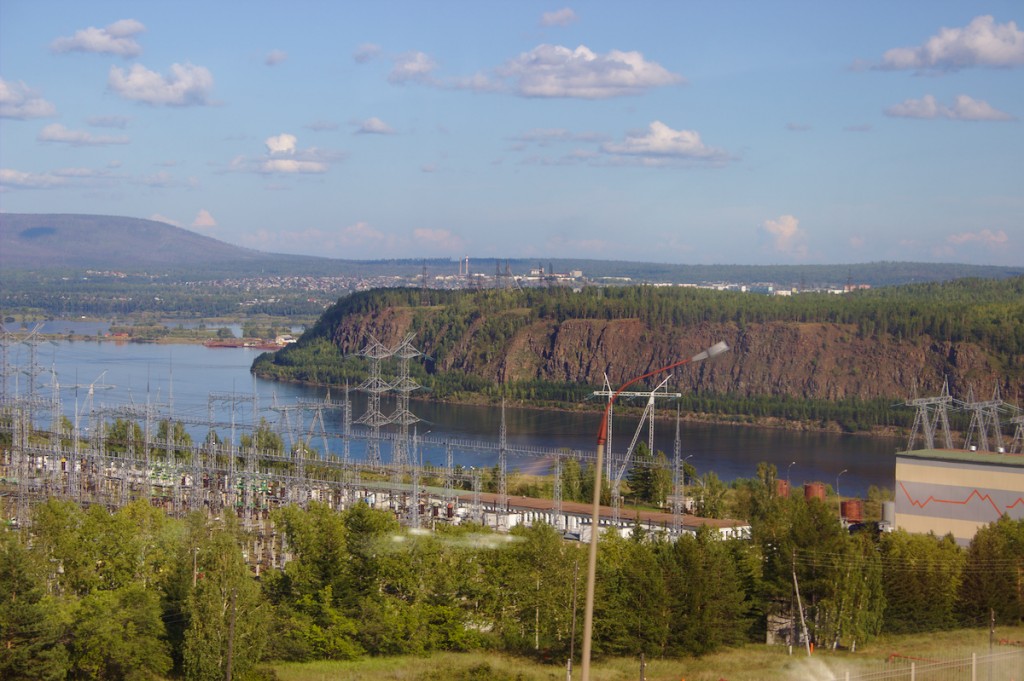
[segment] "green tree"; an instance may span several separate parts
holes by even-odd
[[[843,540],[841,552],[834,557],[831,567],[829,588],[822,596],[818,606],[819,620],[816,627],[819,641],[823,644],[831,643],[833,650],[844,641],[851,650],[855,650],[858,643],[864,643],[880,633],[882,628],[885,605],[882,564],[875,542],[866,532],[859,532]]]
[[[669,594],[669,629],[666,644],[666,652],[671,655],[701,655],[740,641],[746,628],[745,621],[749,605],[735,560],[726,541],[721,539],[712,528],[700,527],[695,536],[683,535],[674,542],[659,546],[658,557],[664,571]]]
[[[165,637],[158,594],[137,583],[114,590],[96,591],[84,597],[75,610],[69,646],[71,656],[73,677],[83,679],[140,681],[163,675],[170,671],[172,663]]]
[[[144,435],[142,429],[138,423],[121,418],[117,418],[106,430],[105,445],[109,451],[120,453],[128,453],[141,452],[144,447]]]
[[[668,634],[669,620],[669,594],[664,575],[659,566],[651,543],[624,540],[615,533],[604,533],[599,544],[599,560],[595,599],[593,652],[602,655],[638,655],[642,653],[650,656],[662,654]]]
[[[727,488],[714,471],[709,471],[696,480],[697,484],[692,493],[696,496],[695,505],[696,514],[701,517],[710,518],[722,518],[725,514]]]
[[[267,610],[260,589],[243,560],[237,521],[231,521],[224,527],[208,525],[209,537],[198,545],[197,568],[201,576],[188,598],[186,612],[189,623],[184,636],[183,665],[186,679],[190,681],[219,681],[224,678],[229,665],[234,676],[241,678],[258,663],[266,641]]]
[[[1005,515],[997,521],[979,529],[969,545],[960,593],[961,612],[969,624],[987,621],[990,613],[994,613],[998,622],[1002,624],[1013,625],[1024,619],[1024,580],[1020,579],[1024,572],[1024,519],[1013,520]]]
[[[52,680],[65,679],[69,663],[64,639],[67,622],[63,615],[63,606],[58,600],[46,594],[45,571],[38,558],[28,551],[14,532],[0,530],[0,677],[11,681]]]
[[[571,628],[574,560],[579,557],[578,547],[566,543],[554,528],[546,524],[538,524],[530,527],[515,527],[511,533],[513,541],[509,548],[492,552],[487,580],[501,585],[496,594],[499,600],[495,605],[498,631],[505,645],[512,650],[557,653],[567,652]]]
[[[884,629],[891,633],[907,633],[948,629],[955,625],[957,618],[957,598],[964,575],[965,559],[964,552],[950,535],[940,538],[930,535],[910,534],[902,530],[882,535],[880,543],[881,556],[886,568],[883,585],[886,603]]]
[[[275,432],[265,418],[261,417],[260,421],[254,434],[243,434],[239,439],[240,449],[245,450],[254,447],[258,452],[280,456],[284,454],[284,444],[281,436]]]

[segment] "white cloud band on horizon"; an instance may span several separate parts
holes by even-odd
[[[970,243],[977,243],[990,248],[998,248],[1003,246],[1009,242],[1009,238],[1004,230],[993,231],[989,229],[983,229],[977,232],[967,232],[956,234],[952,234],[947,237],[947,242],[953,245],[962,245]]]

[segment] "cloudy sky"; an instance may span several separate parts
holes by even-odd
[[[1018,1],[711,2],[366,2],[140,2],[4,0],[0,3],[0,211],[98,213],[157,219],[239,245],[265,250],[349,258],[430,257],[572,257],[686,263],[845,263],[887,259],[1024,265],[1024,6]]]

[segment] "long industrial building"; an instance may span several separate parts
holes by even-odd
[[[1024,519],[1024,455],[949,449],[925,449],[899,453],[896,458],[895,483],[895,528],[917,533],[933,532],[940,537],[952,533],[959,544],[967,545],[980,528],[1006,515],[1013,519]]]

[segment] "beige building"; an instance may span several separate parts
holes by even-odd
[[[933,532],[940,536],[951,533],[961,545],[967,545],[979,529],[1006,514],[1013,519],[1024,519],[1024,455],[950,450],[919,450],[897,454],[895,477],[895,528],[917,533]]]

